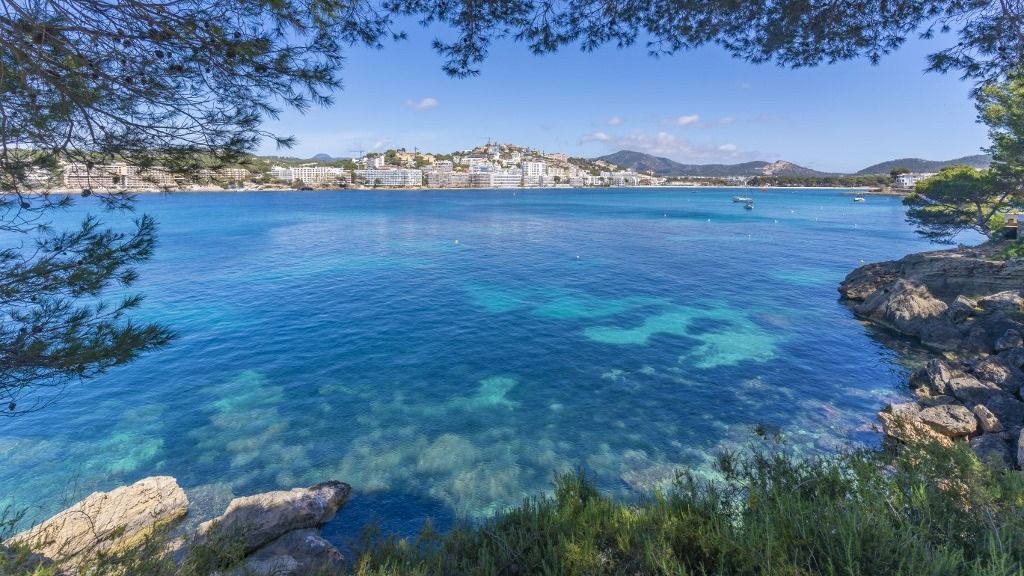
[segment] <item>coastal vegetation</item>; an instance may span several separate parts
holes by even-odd
[[[599,493],[582,471],[557,477],[552,495],[535,497],[480,523],[459,525],[443,534],[426,525],[416,538],[404,539],[382,534],[370,525],[353,546],[344,567],[323,568],[319,574],[351,574],[361,576],[464,574],[597,574],[846,575],[888,574],[914,576],[922,574],[1006,576],[1024,570],[1024,480],[1018,472],[989,467],[978,460],[963,442],[950,447],[932,443],[889,445],[880,450],[858,450],[812,459],[794,458],[779,439],[767,438],[745,452],[719,454],[714,478],[701,478],[681,470],[671,488],[627,503]],[[169,533],[157,531],[131,549],[98,557],[88,573],[100,575],[127,573],[184,576],[244,572],[228,570],[244,556],[248,531],[226,534],[214,545],[202,542],[180,564],[164,553]],[[0,573],[13,574],[30,565],[28,551],[16,550],[0,556]],[[31,573],[41,576],[56,573],[52,566],[36,566]]]
[[[852,175],[822,176],[772,176],[756,176],[749,179],[748,184],[752,186],[797,187],[805,186],[810,187],[885,187],[891,185],[891,178],[887,175],[866,175],[862,176]]]
[[[916,225],[920,234],[935,241],[950,242],[963,230],[973,230],[992,240],[1000,235],[1007,211],[1024,208],[1024,80],[1019,76],[1012,76],[1003,82],[986,84],[977,92],[976,99],[979,121],[987,126],[992,145],[986,150],[992,155],[992,165],[986,169],[979,169],[968,166],[956,166],[945,168],[936,175],[918,183],[913,193],[905,199],[908,221]]]

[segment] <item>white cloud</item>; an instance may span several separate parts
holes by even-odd
[[[616,116],[612,116],[607,120],[607,124],[610,126],[616,126],[620,125],[623,121],[622,117]]]
[[[606,133],[601,131],[597,131],[590,134],[584,135],[580,140],[581,143],[596,142],[608,142],[612,140],[611,136]]]
[[[723,144],[718,146],[717,150],[724,152],[735,152],[737,149],[737,145],[730,143],[726,143],[728,144]]]
[[[685,126],[697,123],[700,119],[699,115],[695,114],[691,115],[684,115],[678,117],[673,120],[673,124],[680,126]]]
[[[722,124],[731,124],[735,122],[735,118],[731,116],[726,116],[719,119],[719,123]]]
[[[440,103],[436,98],[428,97],[417,101],[411,99],[407,99],[404,104],[408,107],[418,111],[426,110],[437,107]]]

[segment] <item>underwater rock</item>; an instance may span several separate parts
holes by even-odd
[[[351,490],[350,485],[337,481],[328,481],[306,488],[298,488],[287,491],[276,491],[236,498],[228,506],[224,514],[200,525],[197,531],[195,544],[202,544],[223,539],[241,538],[241,543],[246,553],[251,552],[293,530],[319,527],[331,519],[349,497]]]
[[[166,476],[146,477],[131,485],[117,488],[109,492],[95,492],[76,504],[31,529],[12,538],[12,542],[27,545],[34,551],[54,561],[64,570],[73,570],[83,562],[93,559],[99,553],[113,553],[132,546],[151,533],[153,529],[178,519],[186,514],[188,507],[188,497],[173,477]]]

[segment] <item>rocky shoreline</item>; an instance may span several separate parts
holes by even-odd
[[[859,318],[920,342],[932,352],[932,358],[908,379],[915,401],[888,406],[879,415],[885,435],[904,442],[930,438],[945,444],[966,440],[980,458],[997,466],[1020,468],[1024,465],[1024,404],[1021,387],[1024,383],[1024,260],[999,261],[992,258],[999,246],[985,245],[979,247],[911,254],[899,260],[864,265],[850,273],[838,288],[842,298]]]
[[[163,546],[163,539],[154,541],[162,547],[153,553],[170,558],[178,566],[199,557],[218,555],[233,562],[216,572],[221,576],[295,576],[340,569],[344,562],[341,552],[320,535],[320,529],[346,502],[351,492],[350,485],[337,481],[328,481],[306,488],[269,492],[233,499],[221,515],[199,525],[196,530],[172,540],[168,546]],[[130,549],[144,548],[150,535],[183,519],[189,511],[188,496],[172,476],[153,476],[108,492],[96,492],[65,510],[5,542],[10,548],[0,551],[11,557],[18,546],[31,551],[15,563],[28,574],[39,566],[54,568],[58,574],[71,575],[82,573],[84,568]]]

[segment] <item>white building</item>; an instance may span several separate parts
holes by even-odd
[[[274,179],[286,182],[293,182],[297,180],[307,185],[316,184],[327,184],[347,179],[346,171],[343,168],[312,165],[308,166],[288,167],[273,166],[271,170],[271,174]]]
[[[423,185],[423,172],[418,169],[367,169],[363,170],[354,170],[355,176],[365,184],[371,186],[396,187],[418,187]]]
[[[634,172],[628,171],[618,171],[616,172],[601,172],[600,175],[604,180],[607,183],[612,186],[637,186],[640,182],[640,176]]]
[[[252,176],[248,169],[241,168],[223,168],[218,170],[200,169],[196,175],[199,183],[223,182],[245,182],[250,180]]]
[[[464,157],[461,159],[461,163],[469,167],[472,169],[478,166],[490,164],[490,159],[483,157]]]
[[[936,173],[906,173],[898,175],[895,179],[895,186],[899,188],[914,188],[918,182],[936,175]]]
[[[186,180],[183,175],[173,174],[162,167],[155,167],[144,170],[138,167],[122,163],[89,167],[80,163],[70,163],[63,166],[63,175],[64,187],[72,189],[129,190],[153,190],[179,188]]]
[[[522,171],[517,170],[504,170],[500,171],[495,171],[490,173],[491,179],[490,187],[499,188],[503,188],[518,187],[522,185],[523,179]]]

